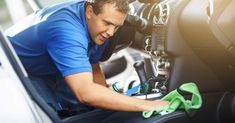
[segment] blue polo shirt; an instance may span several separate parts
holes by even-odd
[[[10,40],[25,68],[30,75],[37,75],[35,76],[46,75],[60,74],[64,76],[82,72],[92,72],[91,64],[98,63],[106,46],[108,42],[107,41],[102,45],[96,45],[91,39],[89,35],[85,17],[85,4],[84,0],[79,2],[70,2],[64,3],[43,9],[35,13],[35,18],[31,25],[20,32],[12,35],[7,35]]]

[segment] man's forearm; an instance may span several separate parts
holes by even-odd
[[[111,90],[97,84],[93,84],[83,93],[87,93],[83,95],[87,96],[85,97],[83,97],[83,102],[89,105],[90,105],[101,108],[106,109],[120,111],[143,111],[155,109],[161,107],[166,106],[167,102],[159,100],[157,101],[149,101],[125,96],[121,94],[115,92]]]
[[[105,109],[120,111],[143,111],[155,109],[159,107],[166,106],[167,102],[159,100],[157,101],[151,101],[143,100],[132,97],[125,96],[114,91],[94,82],[93,83],[93,78],[91,73],[87,72],[83,72],[85,73],[82,73],[66,76],[65,79],[68,84],[80,102],[97,107]]]

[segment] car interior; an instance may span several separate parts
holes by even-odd
[[[174,7],[169,20],[167,34],[167,51],[173,60],[174,64],[171,73],[170,79],[167,86],[169,92],[175,89],[185,82],[195,82],[199,87],[203,100],[202,107],[191,117],[187,116],[187,114],[180,114],[180,110],[165,116],[154,117],[153,119],[144,119],[140,118],[140,114],[129,114],[118,113],[109,118],[109,121],[128,122],[202,122],[234,122],[234,95],[235,85],[233,76],[235,72],[233,67],[235,62],[233,47],[235,38],[231,35],[234,31],[233,25],[234,21],[234,15],[232,12],[234,8],[234,1],[227,1],[217,0],[213,1],[193,0],[189,0],[185,1],[179,1],[174,3]]]
[[[131,2],[136,10],[134,15],[156,24],[156,19],[158,11],[162,11],[159,6],[166,3],[170,9],[169,18],[167,18],[167,23],[161,23],[164,27],[164,34],[158,34],[154,29],[160,30],[161,28],[157,28],[149,27],[143,27],[147,30],[142,30],[143,26],[139,29],[138,22],[133,24],[127,20],[125,25],[112,39],[114,45],[107,49],[107,53],[103,55],[102,61],[107,63],[102,67],[104,71],[106,78],[111,78],[118,75],[126,70],[128,61],[124,56],[110,61],[108,59],[119,50],[127,47],[127,46],[145,54],[148,54],[150,50],[146,50],[146,40],[152,40],[150,51],[158,50],[163,51],[163,56],[166,52],[168,57],[162,57],[170,61],[170,67],[167,67],[168,73],[162,77],[167,77],[163,84],[168,89],[161,90],[163,95],[152,99],[158,99],[177,88],[184,83],[189,82],[194,82],[198,87],[203,100],[202,107],[195,112],[191,117],[183,110],[178,110],[172,113],[154,116],[147,119],[143,118],[141,112],[112,112],[109,117],[105,117],[97,111],[96,115],[92,117],[90,112],[79,115],[73,115],[66,118],[60,118],[45,102],[36,92],[22,69],[20,64],[16,57],[14,50],[8,40],[4,36],[3,32],[0,33],[1,43],[14,69],[31,97],[48,116],[53,122],[60,123],[83,123],[82,119],[87,118],[102,119],[104,123],[165,123],[202,123],[211,122],[222,123],[235,122],[235,52],[234,48],[235,42],[235,25],[234,27],[235,19],[235,0],[151,0],[135,0]],[[146,75],[142,75],[141,70],[135,70],[141,74],[139,75],[140,79],[148,78],[154,74],[152,69],[147,67],[152,63],[148,63],[149,57],[144,59]],[[26,24],[30,24],[33,16],[29,16]],[[158,59],[159,54],[154,54],[154,58]],[[164,36],[159,40],[158,36]],[[114,68],[117,71],[109,71]],[[146,31],[150,28],[152,31]],[[157,10],[152,10],[153,7]],[[185,96],[191,96],[186,94]],[[21,25],[22,23],[17,24]]]

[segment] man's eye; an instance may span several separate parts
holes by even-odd
[[[108,22],[104,22],[105,25],[110,25],[112,24]]]

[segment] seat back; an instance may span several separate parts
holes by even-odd
[[[188,3],[181,15],[180,22],[180,27],[183,37],[187,42],[187,43],[196,55],[198,57],[207,65],[216,77],[225,90],[230,91],[234,91],[235,89],[235,57],[234,47],[235,39],[234,35],[235,31],[234,22],[235,22],[234,13],[235,5],[235,1],[229,0],[223,1],[225,0],[216,0],[211,4],[207,1],[201,1],[193,0]],[[208,9],[213,6],[214,7],[214,11],[212,15],[206,13]]]

